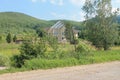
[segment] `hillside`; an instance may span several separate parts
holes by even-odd
[[[10,32],[14,34],[28,34],[36,32],[34,30],[34,29],[40,27],[49,27],[51,26],[59,20],[52,20],[48,21],[44,20],[41,20],[25,14],[24,13],[14,12],[0,12],[0,34],[5,34],[9,32]],[[76,28],[79,29],[81,29],[82,25],[82,22],[78,22],[69,20],[60,20],[66,23],[68,22]],[[117,20],[120,25],[120,16],[119,17],[118,15]]]
[[[14,34],[21,34],[28,33],[26,34],[31,33],[35,32],[34,31],[33,27],[34,28],[37,24],[38,25],[41,27],[49,26],[53,23],[44,20],[40,20],[25,14],[16,12],[1,12],[0,15],[0,34],[3,33],[1,34],[5,34],[9,32],[10,32]]]
[[[33,33],[31,34],[35,33],[35,30],[33,29],[40,27],[49,27],[51,26],[59,20],[50,20],[52,21],[41,20],[25,14],[24,13],[12,12],[0,12],[0,33],[1,35],[5,34],[4,35],[8,33],[9,32],[11,32],[13,34],[29,34]],[[72,25],[79,29],[81,25],[81,23],[79,22],[67,20],[61,20],[66,23],[67,22],[68,22]]]

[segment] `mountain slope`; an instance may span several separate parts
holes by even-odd
[[[33,30],[39,27],[49,27],[56,23],[58,20],[50,20],[52,21],[41,20],[30,16],[23,13],[13,12],[0,12],[0,34],[8,34],[6,33],[11,32],[13,34],[26,34],[35,33],[35,30]],[[67,20],[60,20],[66,23],[67,22],[68,22],[72,25],[78,28],[80,28],[78,27],[82,24],[79,22]]]
[[[16,12],[1,12],[0,15],[0,33],[5,34],[9,32],[16,34],[22,34],[28,32],[26,33],[31,32],[31,33],[35,31],[34,30],[33,28],[37,25],[41,26],[39,27],[44,27],[52,25],[52,23],[44,20],[40,20],[25,14]]]
[[[33,33],[36,31],[33,29],[40,27],[49,27],[56,23],[58,20],[52,20],[48,21],[44,20],[41,20],[25,14],[24,13],[14,12],[0,12],[0,36],[1,34],[5,34],[9,32],[10,32],[14,34],[28,34]],[[76,27],[74,28],[80,29],[82,26],[82,22],[79,22],[67,20],[60,20],[64,22],[64,23],[68,23],[68,22],[72,25]],[[119,23],[120,25],[120,15],[119,17],[118,15],[117,20]]]

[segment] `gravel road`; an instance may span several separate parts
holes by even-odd
[[[0,75],[0,80],[120,80],[120,61],[113,61],[115,62],[102,63],[98,64],[86,65],[71,67],[59,68],[55,69],[41,70],[28,71],[24,72],[11,73]]]

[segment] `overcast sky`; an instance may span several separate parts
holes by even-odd
[[[81,9],[85,0],[0,0],[0,12],[4,12],[8,11],[19,12],[27,14],[37,18],[47,20],[62,19],[66,19],[71,20],[80,21],[84,20],[84,14],[82,10]],[[113,11],[114,10],[117,8],[120,8],[120,0],[112,0]]]

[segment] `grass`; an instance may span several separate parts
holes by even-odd
[[[113,46],[115,47],[111,47],[111,50],[120,50],[120,46]]]
[[[73,66],[78,65],[83,65],[88,64],[99,63],[103,62],[101,63],[106,62],[119,60],[118,61],[120,60],[120,50],[110,50],[108,51],[95,51],[94,50],[93,55],[87,56],[81,56],[81,58],[79,59],[73,58],[59,59],[49,59],[51,60],[45,59],[34,59],[26,61],[25,66],[24,64],[24,68],[26,68],[30,70],[39,69],[47,69],[59,67]]]
[[[78,63],[79,63],[77,59],[73,58],[69,58],[67,59],[55,59],[51,60],[43,59],[34,59],[27,61],[26,62],[24,66],[24,68],[26,68],[31,70],[32,68],[32,70],[35,69],[47,69],[59,67],[64,67],[69,66],[78,65]]]
[[[29,69],[21,68],[8,68],[10,69],[5,69],[0,71],[0,74],[7,73],[11,73],[20,72],[27,71]]]
[[[25,66],[26,68],[37,69],[46,69],[58,67],[72,66],[77,65],[90,64],[97,63],[106,62],[118,60],[119,62],[120,58],[120,50],[110,50],[106,51],[94,51],[92,55],[88,56],[81,56],[81,58],[79,60],[74,58],[58,59],[51,60],[43,59],[34,59],[27,61],[26,60]]]
[[[0,66],[8,66],[6,67],[10,66],[10,59],[13,55],[18,54],[19,54],[19,50],[18,49],[20,45],[19,44],[11,43],[10,44],[3,42],[5,43],[0,43]]]
[[[10,57],[14,55],[15,54],[19,54],[19,50],[18,49],[20,45],[19,44],[9,43],[11,44],[5,43],[1,43],[0,46],[0,54],[5,56]]]
[[[89,56],[85,57],[81,57],[79,60],[74,58],[64,59],[55,59],[51,60],[45,59],[34,59],[27,61],[26,62],[24,66],[22,67],[24,68],[11,68],[6,70],[2,70],[1,69],[0,74],[6,73],[10,73],[24,71],[38,69],[49,69],[59,67],[73,66],[80,65],[90,64],[97,63],[113,61],[120,61],[120,50],[111,50],[109,51],[96,51],[95,50],[94,55]]]
[[[38,69],[48,69],[60,67],[73,66],[80,65],[91,64],[96,63],[100,63],[112,61],[120,61],[120,46],[116,46],[118,47],[112,47],[111,50],[105,51],[101,51],[93,50],[92,53],[94,54],[87,56],[82,56],[78,59],[77,59],[73,57],[68,57],[60,59],[34,59],[25,61],[25,65],[21,68],[10,68],[5,70],[1,70],[0,73],[0,74],[14,72],[24,71]],[[15,54],[19,54],[18,47],[20,46],[16,44],[0,44],[0,54],[4,56],[8,55],[7,56],[9,57],[14,55]],[[60,46],[60,50],[64,50],[62,51],[67,52],[68,56],[70,51],[71,52],[74,48],[74,46],[73,45],[65,44],[67,45],[62,44],[64,45],[58,45]]]
[[[120,50],[109,50],[107,51],[96,51],[94,52],[94,56],[92,58],[95,63],[101,62],[105,62],[110,61],[120,60]]]

